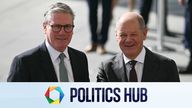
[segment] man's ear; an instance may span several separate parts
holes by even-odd
[[[47,27],[47,23],[45,21],[43,24],[43,29],[44,33],[46,33]]]
[[[115,36],[117,43],[118,41],[117,30],[115,30]]]
[[[43,24],[43,29],[47,29],[46,28],[47,23],[45,21]]]
[[[146,26],[143,31],[143,39],[144,41],[147,37],[148,28]]]

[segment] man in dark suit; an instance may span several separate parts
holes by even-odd
[[[68,46],[71,40],[73,32],[74,25],[73,24],[74,18],[74,14],[71,8],[67,5],[63,3],[57,3],[52,5],[48,11],[44,14],[45,19],[43,25],[46,38],[45,42],[37,47],[23,53],[15,57],[12,63],[9,76],[7,80],[7,81],[12,82],[68,82],[89,82],[89,78],[87,58],[85,54]]]
[[[127,12],[120,18],[117,24],[116,29],[116,38],[122,53],[118,54],[114,57],[104,62],[103,62],[99,68],[100,71],[98,72],[97,79],[98,82],[128,82],[126,81],[133,82],[178,82],[180,81],[176,65],[174,61],[170,59],[155,53],[154,53],[144,46],[143,43],[147,36],[147,27],[146,27],[143,19],[142,16],[134,12]]]

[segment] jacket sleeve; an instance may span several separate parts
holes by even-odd
[[[179,74],[177,68],[176,63],[172,60],[171,59],[169,63],[170,63],[169,67],[170,65],[169,69],[170,73],[169,71],[170,75],[169,73],[169,79],[167,79],[171,82],[180,82]]]
[[[104,68],[104,64],[102,62],[101,65],[99,67],[99,71],[97,75],[97,82],[108,82],[107,76],[105,71]]]
[[[13,62],[12,62],[8,78],[7,77],[7,82],[27,82],[28,79],[27,74],[25,68],[27,67],[24,67],[24,65],[22,61],[22,59],[17,56],[13,59]]]

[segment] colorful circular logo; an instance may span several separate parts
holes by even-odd
[[[50,104],[60,104],[60,103],[62,100],[64,96],[64,94],[60,87],[56,86],[50,86],[47,90],[45,94],[45,96],[47,100]],[[55,91],[59,93],[59,97],[58,97],[55,99],[54,100],[51,96],[50,98],[50,94],[54,91]]]

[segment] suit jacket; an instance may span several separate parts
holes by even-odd
[[[145,48],[146,49],[146,53],[144,62],[143,73],[142,77],[141,82],[178,82],[180,81],[177,68],[175,62],[172,60],[163,56],[156,54]],[[128,81],[126,73],[126,69],[122,54],[117,54],[116,56],[109,60],[105,62],[103,62],[99,68],[99,71],[97,77],[97,82],[126,82]]]
[[[8,78],[7,81],[14,82],[58,82],[58,81],[55,70],[46,46],[44,41],[44,43],[43,44],[35,48],[25,52],[15,57],[13,61],[10,69],[10,73]],[[85,54],[70,47],[69,46],[68,51],[72,67],[73,75],[75,83],[76,82],[89,82],[89,78],[88,67],[87,58]]]

